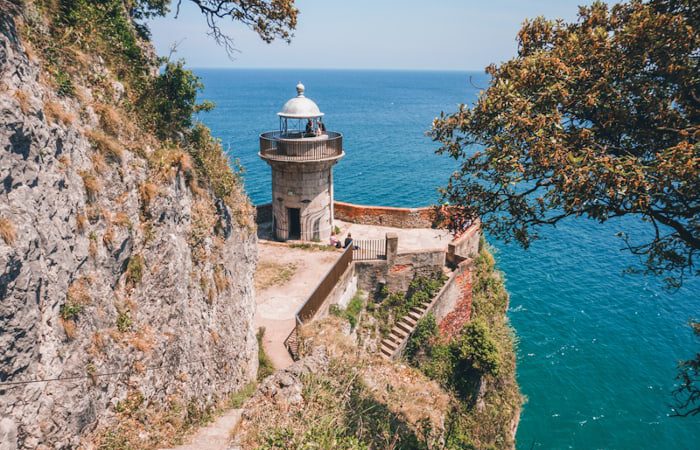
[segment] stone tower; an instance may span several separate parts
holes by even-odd
[[[281,240],[328,241],[333,230],[333,183],[332,168],[343,155],[342,134],[326,130],[322,120],[323,114],[314,101],[304,96],[304,87],[300,82],[296,87],[298,95],[285,103],[279,115],[279,130],[260,134],[260,149],[259,156],[272,167],[272,200],[273,232],[276,239]]]

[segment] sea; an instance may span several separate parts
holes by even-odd
[[[677,291],[668,291],[659,277],[625,273],[625,269],[639,265],[639,260],[627,252],[617,233],[624,230],[634,238],[648,237],[648,225],[635,218],[621,218],[601,224],[585,219],[572,219],[542,230],[541,237],[528,250],[488,237],[511,296],[508,315],[517,335],[517,379],[526,398],[517,435],[517,449],[700,449],[700,417],[673,418],[673,396],[677,362],[700,352],[700,339],[693,335],[687,321],[700,317],[700,278],[689,278]],[[296,95],[295,86],[300,80],[306,87],[306,96],[318,102],[328,129],[343,133],[346,155],[334,169],[335,199],[354,203],[408,207],[426,206],[439,201],[438,189],[459,166],[453,159],[434,153],[438,145],[426,135],[435,116],[456,111],[459,104],[472,104],[490,80],[483,72],[311,70],[194,69],[206,87],[199,97],[215,102],[217,108],[199,117],[221,141],[232,160],[237,160],[244,169],[243,177],[248,195],[256,205],[271,201],[270,169],[257,155],[259,133],[279,128],[277,113],[288,99]]]

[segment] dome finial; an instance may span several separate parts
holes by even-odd
[[[303,97],[305,88],[301,81],[297,84],[296,89],[299,97]]]

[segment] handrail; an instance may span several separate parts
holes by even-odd
[[[273,131],[260,134],[260,156],[267,159],[289,161],[302,161],[326,159],[340,157],[343,155],[342,141],[342,134],[330,131],[321,136],[307,136],[303,133],[298,132],[292,133],[285,133],[278,131]]]
[[[353,251],[352,247],[348,247],[329,270],[303,305],[297,311],[295,315],[295,326],[284,341],[285,346],[294,360],[298,360],[298,328],[306,322],[311,320],[316,314],[336,285],[341,276],[343,275],[352,262],[353,258]]]

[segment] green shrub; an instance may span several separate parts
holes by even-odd
[[[329,313],[335,316],[347,319],[350,324],[352,329],[356,328],[360,314],[364,305],[364,296],[361,290],[356,292],[356,293],[350,301],[345,309],[340,308],[338,305],[331,305]]]
[[[433,340],[439,334],[437,323],[434,314],[428,313],[427,315],[419,320],[413,332],[409,338],[405,349],[404,354],[408,361],[415,365],[416,360],[419,353],[428,353]]]
[[[83,310],[83,306],[79,304],[71,302],[69,298],[60,308],[60,316],[65,320],[70,320],[76,318]]]
[[[459,338],[455,343],[459,359],[467,361],[471,367],[483,374],[487,374],[498,377],[501,365],[501,357],[499,349],[486,323],[479,318],[468,323],[464,328]]]
[[[398,321],[409,313],[412,308],[417,307],[430,302],[439,291],[444,284],[447,278],[441,273],[437,273],[432,277],[427,277],[423,276],[417,277],[410,283],[409,288],[406,294],[396,292],[392,293],[382,292],[383,300],[368,310],[378,322],[380,334],[384,337],[388,335],[393,327]]]
[[[130,331],[133,323],[132,319],[128,310],[124,309],[119,309],[116,324],[118,331],[124,333]]]
[[[149,84],[144,90],[139,102],[146,125],[162,139],[177,139],[178,135],[191,127],[193,123],[193,114],[198,112],[211,110],[214,105],[210,102],[205,102],[201,104],[196,103],[197,93],[203,89],[203,85],[198,77],[191,71],[184,68],[184,60],[175,62],[166,62],[165,66],[160,75],[152,79]]]

